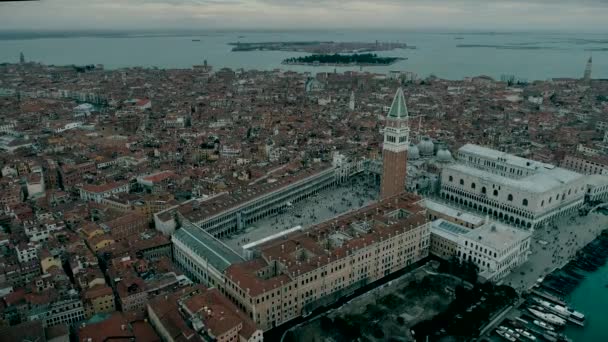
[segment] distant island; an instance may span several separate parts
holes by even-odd
[[[368,53],[366,54],[355,54],[345,55],[335,53],[337,54],[317,54],[308,56],[288,58],[283,60],[282,64],[293,65],[327,66],[355,65],[360,66],[390,65],[400,60],[404,60],[407,58],[395,57],[380,57],[375,54]]]
[[[459,44],[455,46],[458,48],[491,48],[502,49],[525,50],[556,50],[557,48],[544,46],[540,46],[518,45],[505,45],[485,44]]]
[[[303,52],[321,54],[348,53],[357,53],[375,51],[388,51],[396,49],[416,49],[404,43],[394,42],[344,42],[322,41],[298,41],[296,42],[256,42],[248,43],[234,42],[228,44],[233,46],[232,51],[280,51]]]

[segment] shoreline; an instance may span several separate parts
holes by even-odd
[[[582,217],[578,215],[564,218],[559,222],[534,231],[528,260],[523,264],[513,270],[508,276],[503,279],[503,284],[510,285],[520,293],[527,291],[536,285],[538,279],[566,266],[577,254],[582,249],[597,238],[608,226],[608,216],[595,212]],[[547,244],[540,243],[547,242]]]
[[[569,260],[566,264],[552,271],[539,285],[547,291],[551,291],[556,295],[565,298],[569,297],[587,277],[601,270],[606,264],[608,257],[608,228],[604,228],[598,236],[576,252],[575,256]],[[563,284],[562,288],[557,288],[564,278],[572,282],[569,284]]]
[[[288,62],[281,62],[281,65],[296,66],[321,67],[352,67],[356,66],[365,67],[370,67],[377,66],[379,67],[392,65],[400,61],[407,60],[407,58],[399,58],[389,63],[317,63],[295,62],[292,63]]]

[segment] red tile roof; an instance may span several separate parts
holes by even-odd
[[[249,295],[254,297],[288,283],[299,274],[306,273],[339,259],[343,258],[351,252],[380,241],[402,231],[413,229],[427,222],[423,209],[418,203],[421,197],[411,194],[401,194],[317,225],[303,231],[294,232],[280,239],[271,240],[257,247],[261,253],[262,257],[243,263],[230,265],[225,271],[227,276],[242,289],[249,291]],[[354,222],[359,222],[364,220],[371,224],[369,233],[351,237],[340,246],[329,249],[321,244],[333,232],[347,229]],[[268,266],[271,260],[278,260],[284,267],[286,272],[266,279],[257,276],[257,271]],[[387,214],[398,209],[402,209],[408,211],[408,216],[400,219],[388,218]],[[299,250],[305,250],[309,256],[306,260],[300,260],[297,256]]]
[[[99,185],[86,184],[81,186],[82,189],[89,192],[94,193],[99,193],[106,192],[119,187],[123,186],[127,183],[125,182],[110,182],[112,183],[107,183]]]

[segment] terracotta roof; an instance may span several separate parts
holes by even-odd
[[[248,291],[250,296],[256,296],[289,283],[299,274],[304,274],[334,261],[345,257],[352,252],[406,230],[417,228],[427,222],[423,209],[418,203],[421,197],[411,194],[401,194],[338,217],[312,227],[306,230],[294,232],[279,239],[272,240],[256,247],[261,253],[262,257],[243,263],[233,264],[226,269],[226,275],[243,290]],[[350,237],[340,246],[328,248],[322,244],[332,233],[350,229],[351,223],[364,221],[369,225],[369,232]],[[268,266],[268,260],[277,260],[284,266],[285,272],[266,279],[257,276],[257,271]],[[406,211],[407,215],[401,218],[389,218],[386,214],[402,209]],[[298,257],[299,251],[306,251],[307,256],[306,260],[302,260]]]
[[[137,107],[138,106],[144,106],[151,102],[150,101],[149,99],[141,99],[136,102]]]
[[[109,286],[105,285],[98,284],[86,290],[84,294],[84,298],[88,300],[90,300],[103,296],[113,295],[112,289]]]
[[[214,197],[199,203],[195,201],[189,201],[179,206],[177,210],[185,217],[195,223],[204,219],[239,206],[245,203],[261,196],[290,186],[294,183],[316,175],[331,168],[328,164],[322,164],[301,170],[295,174],[281,177],[276,177],[274,182],[266,182],[252,183],[242,189]]]
[[[135,336],[131,330],[130,332],[129,322],[124,318],[122,313],[116,312],[109,317],[109,318],[98,323],[90,324],[80,328],[78,332],[78,340],[82,342],[104,342],[109,337],[113,337],[112,341],[119,341],[121,340],[116,338],[123,338],[127,341]]]
[[[136,341],[156,342],[160,342],[161,340],[156,333],[150,324],[145,321],[136,321],[131,323],[132,330]]]
[[[176,340],[202,341],[203,339],[187,325],[186,321],[190,318],[188,312],[198,316],[214,336],[220,336],[236,326],[243,325],[238,333],[248,339],[256,330],[255,324],[231,302],[219,292],[217,288],[207,289],[201,284],[189,287],[181,289],[169,295],[156,297],[148,304],[170,335]],[[189,317],[181,317],[178,303],[182,303],[188,311],[180,311]]]
[[[127,184],[126,182],[110,182],[112,183],[107,183],[99,185],[86,184],[81,186],[82,189],[89,192],[94,193],[99,193],[106,192],[119,187],[123,186]]]
[[[239,310],[221,294],[218,289],[212,288],[199,295],[188,298],[184,303],[188,310],[200,314],[207,328],[211,331],[213,335],[218,336],[222,335],[242,323],[240,318],[232,312]],[[207,306],[208,312],[202,309]]]
[[[142,178],[146,181],[153,182],[160,182],[166,179],[172,178],[176,178],[176,174],[172,171],[163,171],[158,173],[152,174],[144,177]]]

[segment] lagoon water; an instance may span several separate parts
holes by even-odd
[[[109,69],[139,66],[169,68],[188,68],[195,64],[201,64],[205,58],[216,69],[223,67],[268,70],[279,68],[301,71],[334,71],[333,67],[286,66],[280,64],[283,59],[305,54],[295,52],[269,51],[232,52],[229,42],[308,41],[312,40],[404,42],[417,48],[379,52],[378,55],[404,57],[408,59],[389,66],[363,67],[364,71],[385,73],[391,70],[412,71],[423,77],[433,74],[446,79],[461,79],[468,76],[487,75],[498,79],[503,74],[510,74],[526,80],[543,80],[555,77],[581,77],[588,57],[593,54],[593,78],[608,78],[608,35],[573,33],[493,33],[350,31],[317,32],[313,31],[257,32],[203,32],[199,34],[125,34],[120,36],[84,35],[68,35],[58,38],[16,39],[4,34],[0,40],[0,62],[17,62],[21,51],[28,60],[57,65],[76,64],[102,64]],[[338,71],[359,70],[359,67],[338,67]],[[197,43],[191,39],[201,39]]]
[[[597,342],[604,341],[608,341],[608,316],[607,312],[608,304],[608,263],[595,272],[586,274],[586,278],[570,295],[567,301],[574,309],[581,312],[586,315],[586,324],[584,328],[569,325],[565,332],[567,336],[576,342],[581,341]]]

